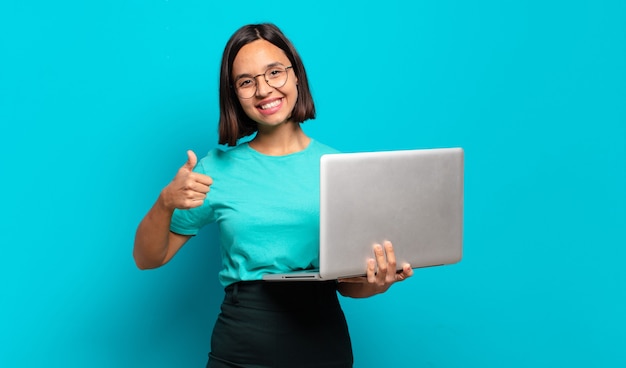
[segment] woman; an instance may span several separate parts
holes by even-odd
[[[347,297],[368,297],[385,291],[394,283],[412,275],[411,265],[404,265],[401,272],[397,273],[392,244],[374,245],[374,257],[365,266],[367,276],[326,282],[290,282],[272,283],[260,281],[263,274],[312,268],[318,266],[319,220],[319,159],[322,154],[338,151],[309,138],[299,124],[316,116],[304,66],[295,48],[277,27],[271,24],[245,25],[234,33],[226,45],[221,64],[219,143],[234,147],[227,150],[214,149],[198,163],[193,151],[188,151],[188,160],[162,192],[137,229],[133,256],[140,269],[159,267],[168,262],[184,244],[206,224],[216,221],[219,225],[222,261],[219,277],[226,294],[212,336],[208,367],[352,367],[352,350],[346,322],[337,298],[337,292]],[[240,138],[254,134],[254,138],[246,143],[237,144]]]

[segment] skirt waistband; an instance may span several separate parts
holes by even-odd
[[[225,288],[225,296],[224,303],[245,307],[268,310],[284,311],[287,310],[299,310],[314,309],[322,307],[337,307],[339,304],[337,296],[337,282],[334,280],[330,281],[305,281],[301,282],[295,281],[243,281],[232,284]]]

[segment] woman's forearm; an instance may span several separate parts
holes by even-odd
[[[141,269],[147,269],[159,267],[167,262],[168,258],[168,254],[170,233],[169,229],[173,211],[165,206],[160,196],[153,206],[142,220],[137,229],[135,237],[133,256],[137,267]]]

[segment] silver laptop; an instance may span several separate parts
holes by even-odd
[[[407,261],[414,268],[454,264],[462,259],[464,176],[464,152],[462,148],[438,148],[432,149],[329,154],[321,156],[320,169],[320,230],[319,269],[282,274],[266,274],[263,279],[268,281],[326,280],[365,275],[367,259],[373,258],[373,245],[388,240],[393,243],[398,269]]]

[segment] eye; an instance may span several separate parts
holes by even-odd
[[[269,80],[270,79],[280,78],[285,71],[284,69],[276,68],[272,68],[274,69],[269,69],[266,73],[266,74]]]
[[[250,78],[241,78],[236,81],[236,87],[239,88],[248,88],[254,86],[254,80]]]

